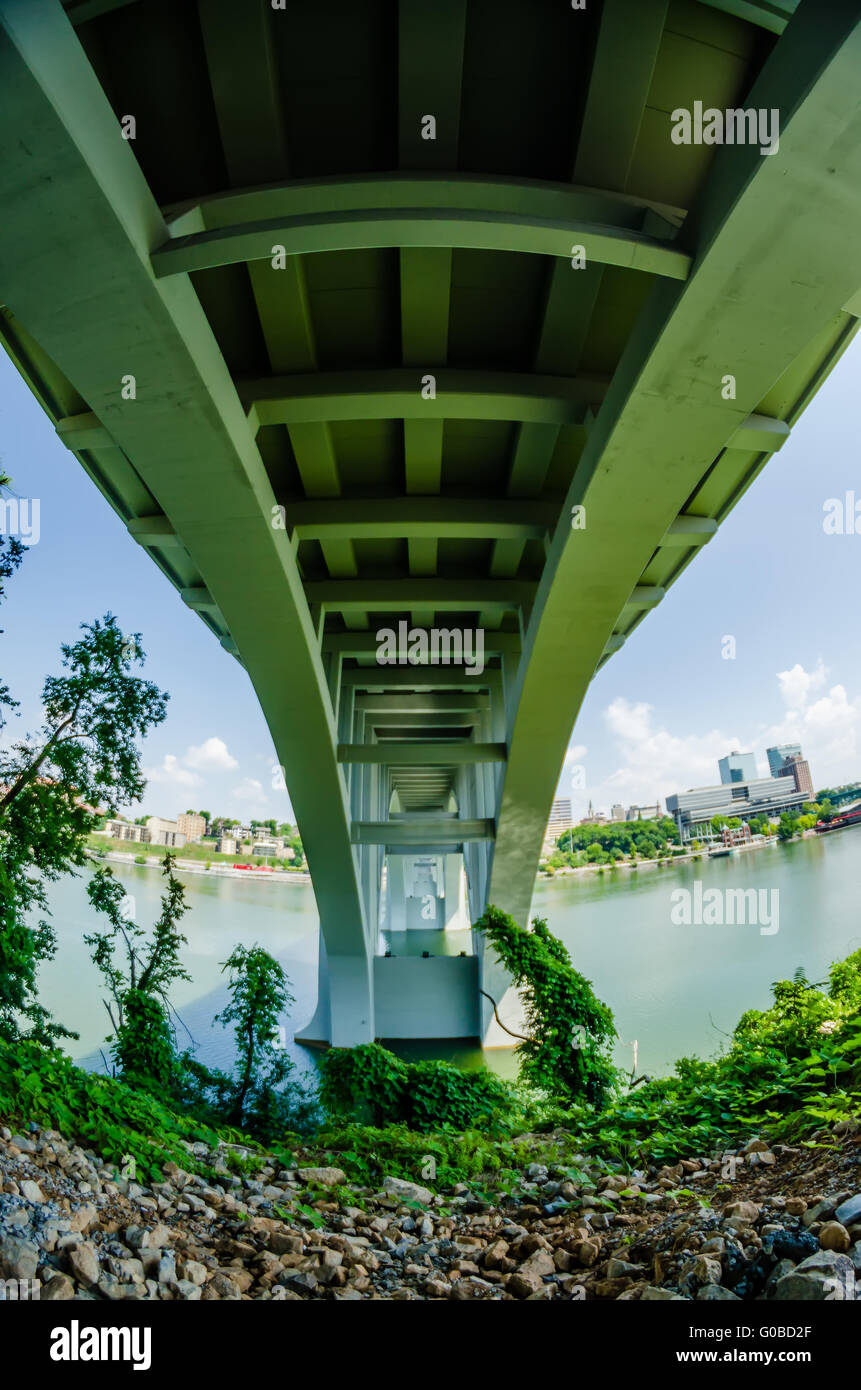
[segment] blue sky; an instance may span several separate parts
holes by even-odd
[[[769,743],[800,740],[818,786],[861,777],[861,650],[856,634],[861,534],[825,533],[825,503],[861,487],[858,444],[861,337],[847,352],[784,446],[676,586],[594,681],[580,715],[559,788],[582,814],[590,798],[600,808],[652,801],[673,791],[718,781],[716,759],[732,749],[753,750],[766,776],[765,748]],[[204,627],[142,551],[69,453],[6,357],[0,354],[0,462],[22,497],[40,499],[40,535],[13,581],[2,614],[2,675],[22,703],[22,717],[10,725],[11,734],[38,724],[41,679],[58,666],[59,644],[73,639],[80,623],[112,610],[125,630],[143,633],[147,676],[172,693],[166,722],[145,741],[143,762],[149,781],[140,813],[172,816],[190,806],[237,817],[291,819],[289,796],[273,786],[274,749],[247,676]],[[736,659],[722,658],[723,638],[735,638]],[[585,785],[572,790],[574,766],[584,768]]]

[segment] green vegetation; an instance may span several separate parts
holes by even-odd
[[[513,1090],[485,1068],[466,1073],[448,1062],[432,1060],[409,1064],[375,1043],[350,1049],[332,1048],[321,1056],[321,1100],[332,1115],[364,1121],[377,1128],[398,1124],[423,1134],[439,1129],[471,1130],[477,1128],[499,1131],[520,1110]]]
[[[534,919],[530,931],[520,927],[509,915],[491,906],[474,925],[475,931],[484,933],[520,992],[524,1003],[529,1036],[517,1044],[522,1078],[527,1084],[563,1099],[582,1098],[591,1103],[602,1104],[619,1079],[607,1052],[616,1034],[612,1012],[596,998],[590,983],[574,969],[565,946],[551,934],[544,919]]]
[[[295,1069],[283,1046],[277,1020],[294,1001],[283,969],[263,948],[238,945],[222,968],[229,973],[230,1004],[214,1019],[225,1026],[233,1022],[237,1057],[234,1076],[206,1068],[186,1052],[179,1060],[181,1075],[179,1093],[186,1104],[217,1122],[228,1123],[262,1140],[272,1141],[289,1129],[307,1129],[315,1114],[315,1099],[305,1094],[295,1078]]]
[[[87,889],[92,906],[107,919],[107,927],[84,936],[96,965],[107,984],[111,1000],[104,1003],[113,1029],[111,1055],[116,1071],[129,1084],[162,1097],[211,1124],[236,1126],[251,1135],[270,1141],[287,1128],[307,1126],[314,1113],[314,1101],[295,1083],[293,1065],[276,1036],[278,1018],[294,1002],[282,967],[260,947],[237,946],[222,968],[229,973],[230,1004],[214,1021],[235,1026],[237,1064],[235,1076],[204,1067],[191,1052],[178,1053],[168,991],[177,979],[191,979],[180,960],[181,947],[188,944],[178,925],[186,911],[185,890],[174,870],[174,856],[165,852],[162,870],[165,881],[160,913],[149,936],[134,920],[134,904],[109,868],[97,869]]]
[[[55,941],[49,918],[45,885],[84,863],[86,838],[97,820],[94,808],[103,802],[112,813],[120,804],[141,798],[144,787],[136,741],[165,718],[167,696],[153,684],[129,672],[144,659],[139,635],[124,637],[113,614],[81,626],[82,636],[74,644],[62,644],[62,673],[46,677],[42,689],[43,725],[38,731],[0,748],[0,1038],[12,1041],[28,1036],[45,1042],[70,1033],[51,1018],[38,999],[37,976],[40,963],[54,955]],[[4,593],[3,584],[21,563],[19,542],[0,537],[0,599]],[[6,726],[6,713],[18,707],[7,687],[0,682],[0,731]],[[27,919],[38,913],[35,925]]]
[[[858,1113],[861,1102],[861,950],[833,966],[823,986],[810,984],[799,970],[793,980],[776,982],[772,1007],[742,1015],[725,1053],[714,1060],[680,1059],[673,1075],[615,1095],[604,1107],[567,1102],[524,1085],[510,1086],[483,1072],[464,1074],[442,1062],[406,1064],[377,1046],[331,1051],[322,1089],[328,1116],[319,1128],[302,1136],[286,1127],[267,1142],[284,1163],[299,1150],[309,1159],[340,1164],[353,1182],[377,1185],[386,1174],[424,1180],[439,1190],[465,1180],[475,1194],[517,1190],[522,1166],[535,1160],[574,1164],[576,1153],[593,1153],[611,1164],[640,1164],[711,1152],[758,1131],[789,1142],[803,1142],[832,1122]],[[186,1168],[201,1168],[180,1142],[242,1137],[124,1082],[80,1071],[61,1052],[32,1043],[0,1045],[0,1111],[7,1119],[36,1120],[94,1147],[112,1162],[132,1153],[144,1177],[158,1176],[162,1163],[171,1158]],[[247,1140],[252,1167],[257,1145]]]
[[[661,1160],[682,1153],[705,1153],[733,1137],[763,1130],[778,1138],[796,1142],[828,1124],[858,1112],[861,1104],[861,949],[832,967],[825,988],[810,984],[799,970],[794,979],[773,984],[774,1003],[768,1010],[745,1012],[735,1029],[726,1052],[711,1062],[688,1057],[677,1062],[674,1076],[656,1080],[614,1101],[603,1113],[572,1112],[571,1121],[582,1123],[589,1137],[583,1146],[620,1154],[639,1153]]]
[[[180,952],[187,939],[178,929],[179,920],[187,910],[182,886],[175,877],[172,858],[166,853],[162,871],[166,881],[161,911],[149,939],[134,919],[134,904],[109,868],[97,869],[86,889],[94,910],[107,918],[107,928],[85,935],[93,960],[108,986],[111,1000],[104,1003],[113,1029],[112,1058],[123,1076],[131,1083],[169,1095],[177,1085],[177,1069],[167,993],[174,980],[191,978],[180,962]]]
[[[161,1176],[162,1163],[172,1159],[186,1169],[201,1171],[181,1141],[216,1143],[216,1132],[193,1117],[168,1108],[152,1095],[123,1082],[79,1069],[59,1049],[46,1047],[30,1040],[12,1045],[0,1039],[0,1114],[9,1119],[31,1120],[56,1129],[94,1149],[107,1160],[119,1165],[127,1154],[135,1158],[138,1173],[144,1180]]]
[[[679,836],[673,819],[667,816],[658,819],[578,826],[562,834],[557,841],[557,850],[549,856],[546,862],[553,869],[591,865],[604,865],[639,859],[655,859],[674,852],[679,845]]]

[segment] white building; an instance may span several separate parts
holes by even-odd
[[[542,849],[542,853],[551,853],[556,847],[556,843],[560,835],[573,827],[573,820],[571,800],[567,798],[557,798],[553,803],[547,824]]]
[[[140,843],[150,843],[150,833],[146,826],[131,823],[121,819],[109,819],[102,830],[95,832],[115,839]]]
[[[150,817],[145,824],[150,836],[150,843],[178,848],[184,846],[186,842],[186,835],[180,831],[176,821],[171,821],[158,817]]]

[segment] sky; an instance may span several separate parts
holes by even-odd
[[[861,647],[857,632],[861,526],[835,533],[849,493],[861,495],[859,452],[861,339],[859,335],[761,476],[659,605],[597,676],[586,697],[567,754],[557,794],[571,797],[575,816],[613,805],[647,804],[672,792],[718,782],[717,759],[733,749],[754,752],[762,776],[769,775],[764,749],[775,742],[800,742],[818,788],[861,778]],[[59,669],[59,644],[74,640],[80,623],[113,611],[124,631],[142,633],[146,676],[171,693],[167,718],[145,741],[142,760],[148,783],[143,802],[126,813],[174,816],[190,807],[240,819],[293,820],[288,794],[280,786],[273,744],[246,673],[179,598],[64,446],[7,358],[0,353],[0,468],[11,476],[17,496],[39,501],[38,540],[30,546],[0,613],[0,674],[22,704],[5,734],[15,737],[40,723],[43,676]],[[728,637],[734,638],[735,657],[725,659]]]

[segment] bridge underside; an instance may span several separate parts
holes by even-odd
[[[494,1036],[482,989],[500,999],[508,984],[468,927],[489,900],[526,922],[544,830],[576,716],[593,675],[655,607],[773,455],[855,331],[861,307],[861,113],[856,96],[861,37],[853,6],[827,0],[611,0],[579,11],[553,0],[310,0],[279,9],[263,0],[0,0],[0,333],[7,350],[68,445],[139,543],[250,677],[274,739],[311,867],[322,927],[320,1001],[306,1038],[345,1045],[382,1037]],[[780,149],[764,156],[757,145],[673,144],[669,113],[694,106],[779,111]]]

